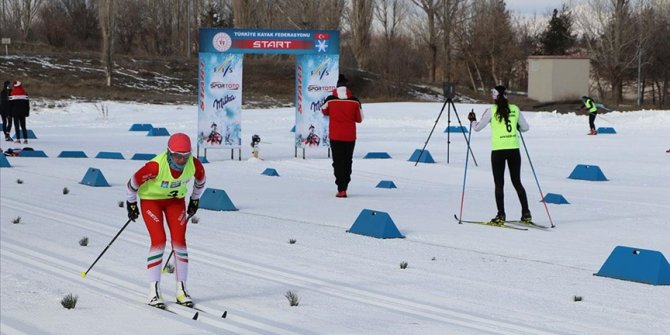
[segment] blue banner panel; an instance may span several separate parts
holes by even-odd
[[[339,55],[303,55],[296,58],[296,117],[295,146],[300,148],[309,147],[329,146],[328,132],[329,126],[329,119],[322,114],[321,109],[326,99],[336,87],[339,71]]]
[[[213,53],[200,53],[199,67],[198,126],[198,145],[207,148],[239,148],[241,144],[242,83],[243,65],[243,54]]]
[[[296,55],[313,54],[339,54],[339,31],[333,30],[290,30],[244,29],[200,28],[199,33],[199,52],[218,53],[251,53],[274,54],[292,54]]]

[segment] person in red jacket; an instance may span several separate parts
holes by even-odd
[[[333,90],[332,94],[326,98],[322,107],[322,112],[325,116],[329,116],[329,131],[330,147],[332,152],[332,156],[335,180],[338,190],[336,197],[342,198],[347,197],[347,189],[351,179],[353,156],[356,138],[356,123],[361,123],[363,119],[361,104],[358,98],[354,97],[348,87],[348,81],[344,75],[340,74],[338,80],[336,89]]]
[[[10,92],[8,97],[11,117],[14,123],[16,135],[15,143],[21,143],[20,139],[21,139],[22,134],[24,139],[23,143],[28,145],[28,139],[27,141],[28,134],[26,126],[26,118],[29,116],[30,108],[29,98],[20,81],[14,81],[13,87]]]
[[[148,162],[130,177],[127,186],[127,204],[128,218],[134,221],[139,217],[140,213],[137,201],[139,195],[142,216],[150,236],[151,244],[147,261],[147,267],[150,286],[148,301],[149,305],[160,308],[165,308],[160,289],[161,268],[166,242],[166,235],[163,222],[165,217],[170,233],[172,245],[175,256],[175,269],[177,285],[176,296],[177,303],[192,308],[193,302],[185,287],[188,273],[188,256],[186,242],[187,215],[191,216],[195,214],[199,206],[199,200],[205,185],[205,171],[201,162],[191,154],[191,142],[189,136],[183,133],[176,133],[169,138],[167,149]],[[193,179],[193,188],[187,209],[184,199],[188,190],[186,185]]]

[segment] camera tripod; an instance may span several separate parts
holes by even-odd
[[[433,127],[415,163],[415,167],[418,164],[424,151],[445,108],[448,106],[448,127],[451,123],[451,113],[452,107],[460,126],[460,130],[464,129],[455,106],[451,97],[448,97],[445,101],[436,119]],[[475,166],[478,166],[477,162],[472,151],[467,137],[463,131],[460,131],[463,135],[466,141],[468,150],[472,156]],[[450,134],[449,128],[447,128],[447,165],[449,162]]]

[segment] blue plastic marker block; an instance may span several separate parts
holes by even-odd
[[[236,211],[238,210],[234,205],[224,190],[207,188],[203,193],[200,199],[199,208],[217,211]]]
[[[99,152],[96,156],[95,158],[106,159],[119,159],[123,160],[124,159],[123,155],[119,152]]]
[[[96,168],[89,168],[80,183],[85,185],[97,187],[106,187],[110,186],[106,180],[104,176],[100,170]]]
[[[167,130],[166,128],[153,128],[148,131],[147,136],[170,136],[170,134]]]
[[[4,155],[0,154],[0,168],[8,168],[12,167],[10,163],[6,157]]]
[[[147,161],[152,159],[156,156],[155,154],[147,153],[137,153],[132,156],[131,160],[142,160]]]
[[[565,198],[563,195],[559,194],[552,193],[548,193],[543,197],[545,198],[539,202],[543,202],[557,204],[569,204],[569,203]]]
[[[272,176],[279,176],[278,172],[273,168],[266,168],[262,173],[263,175]]]
[[[367,159],[389,159],[392,157],[386,152],[369,152],[362,158]]]
[[[468,133],[468,131],[467,127],[463,126],[449,126],[443,131],[446,133],[456,133],[460,132],[464,133]]]
[[[383,180],[379,182],[376,187],[379,188],[397,188],[393,181],[387,180]]]
[[[209,163],[209,162],[206,157],[207,156],[200,156],[197,158],[201,161],[200,162],[204,164]]]
[[[21,150],[20,154],[19,152],[19,157],[49,157],[43,152],[45,151],[37,150]]]
[[[569,174],[569,179],[585,180],[592,181],[606,181],[608,180],[605,176],[601,169],[596,165],[588,165],[580,164],[575,167],[570,175]]]
[[[88,156],[82,151],[61,151],[59,155],[56,157],[63,158],[87,158]]]
[[[129,129],[129,131],[149,131],[154,128],[153,127],[151,124],[143,124],[135,123],[137,124],[133,124]]]
[[[424,163],[435,163],[435,162],[432,157],[432,156],[428,150],[423,150],[423,154],[420,149],[416,149],[409,159],[407,160],[409,161],[416,162],[418,158],[418,161]]]
[[[648,250],[623,246],[616,246],[599,271],[593,275],[656,285],[670,285],[670,265],[661,252],[653,250]]]
[[[616,132],[614,128],[610,127],[601,127],[597,128],[597,133],[600,134],[616,134]]]
[[[37,139],[36,135],[34,134],[33,130],[29,129],[27,129],[28,140],[29,139]],[[14,137],[15,138],[17,138],[17,134],[15,130]],[[21,138],[24,139],[23,137],[23,133],[21,133]]]
[[[369,209],[363,209],[351,227],[347,232],[356,234],[385,239],[388,238],[405,238],[399,231],[388,213]]]

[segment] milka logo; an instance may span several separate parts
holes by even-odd
[[[326,59],[316,68],[310,73],[312,77],[318,76],[320,80],[321,79],[325,76],[329,74],[328,68],[330,64],[330,59]]]
[[[225,105],[230,102],[236,99],[234,95],[227,95],[223,97],[215,100],[214,101],[212,105],[213,108],[220,109],[224,108]]]
[[[325,101],[322,99],[317,101],[312,102],[310,107],[313,112],[315,112],[320,111]]]
[[[221,64],[214,68],[214,73],[222,73],[222,77],[225,77],[228,73],[232,73],[236,62],[237,58],[236,56],[228,56]]]

